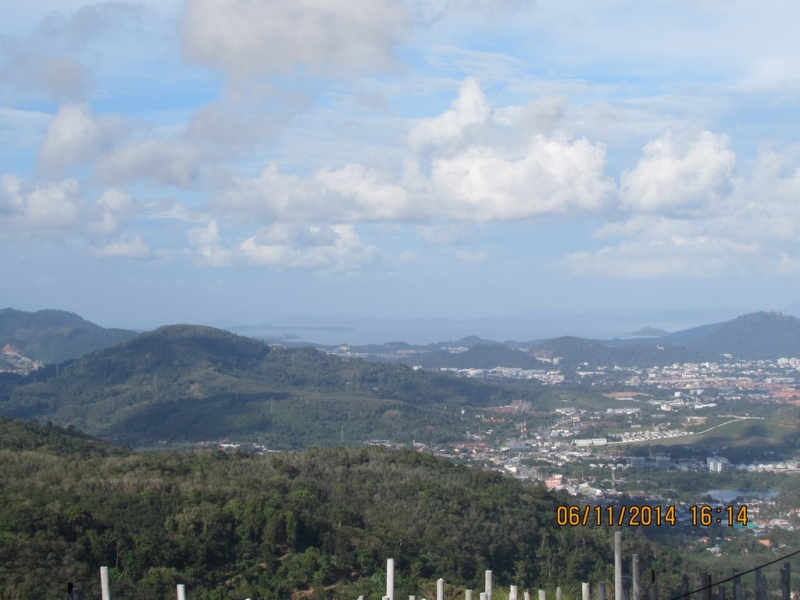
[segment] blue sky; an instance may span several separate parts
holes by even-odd
[[[592,1],[205,0],[86,4],[78,0],[0,1],[0,306],[24,309],[63,308],[105,325],[147,328],[171,322],[266,323],[294,315],[384,318],[481,318],[595,311],[618,314],[709,307],[780,308],[798,303],[800,238],[800,50],[795,42],[800,4],[720,0]]]

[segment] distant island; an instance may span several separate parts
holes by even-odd
[[[630,334],[631,336],[642,337],[659,337],[668,335],[671,333],[663,329],[646,326]]]

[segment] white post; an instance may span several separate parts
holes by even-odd
[[[615,600],[623,600],[622,566],[622,532],[618,530],[615,534]]]
[[[472,600],[472,591],[473,590],[469,589],[465,591],[465,600]]]
[[[185,600],[185,585],[183,584],[177,584],[177,600]]]
[[[481,600],[488,600],[487,595],[485,592],[481,592],[479,597],[480,599]]]
[[[102,566],[100,570],[101,578],[101,590],[102,600],[110,600],[109,582],[108,575],[108,567]]]
[[[444,580],[441,578],[437,580],[437,600],[444,600]]]
[[[492,571],[488,569],[485,573],[485,593],[487,597],[486,600],[491,600],[492,592]]]
[[[524,591],[524,600],[531,600],[530,593],[531,592],[527,591],[528,590]]]
[[[538,593],[539,600],[546,600],[546,595],[545,590],[540,589],[539,588]]]
[[[556,591],[556,600],[562,600],[562,590],[560,586],[557,586]]]
[[[583,583],[582,584],[582,600],[591,600],[590,591],[590,584],[585,582]]]
[[[510,586],[509,599],[510,600],[518,600],[518,586],[512,585]]]
[[[387,561],[387,568],[386,591],[386,597],[390,600],[394,600],[393,596],[394,590],[394,559],[390,557]]]

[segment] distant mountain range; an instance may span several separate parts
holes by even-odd
[[[107,329],[90,322],[71,312],[50,309],[33,312],[27,312],[8,308],[0,309],[0,348],[11,346],[21,354],[33,360],[48,363],[55,363],[80,357],[91,352],[109,347],[119,342],[136,336],[137,332],[121,329]]]
[[[252,439],[262,435],[264,444],[279,448],[297,448],[334,443],[342,436],[351,441],[375,438],[446,440],[463,435],[463,426],[454,408],[463,405],[479,406],[508,403],[519,395],[497,385],[413,369],[404,365],[372,363],[358,359],[340,358],[313,348],[270,347],[263,342],[209,327],[177,325],[158,328],[61,366],[58,376],[52,367],[15,380],[0,380],[0,414],[14,418],[46,420],[73,426],[88,433],[139,446],[153,446],[159,442],[186,443],[225,438]]]
[[[610,365],[647,367],[687,362],[707,362],[719,361],[722,355],[728,354],[735,358],[757,360],[761,359],[774,360],[781,357],[800,357],[800,319],[775,312],[758,312],[740,316],[728,322],[705,325],[661,336],[630,339],[596,340],[567,336],[541,341],[506,341],[501,343],[473,337],[429,346],[407,347],[408,356],[401,359],[404,363],[433,367],[451,367],[524,366],[523,355],[541,359],[562,358],[562,364]],[[441,350],[445,347],[467,347],[469,351],[457,355]],[[369,352],[375,349],[371,346],[352,350]],[[507,349],[515,349],[516,354],[509,353]]]
[[[463,436],[464,423],[454,407],[500,405],[523,397],[539,403],[542,388],[516,388],[416,369],[411,366],[462,368],[580,369],[602,365],[647,366],[689,362],[719,361],[722,353],[745,359],[800,357],[800,319],[776,313],[751,313],[729,321],[694,328],[659,337],[631,340],[592,340],[566,336],[544,341],[499,343],[476,337],[424,346],[396,343],[335,349],[363,355],[375,361],[335,356],[326,348],[271,346],[262,341],[207,327],[175,324],[142,334],[98,327],[73,314],[60,311],[23,312],[6,309],[0,312],[0,345],[12,345],[42,361],[54,357],[62,364],[38,369],[24,377],[5,374],[0,378],[0,414],[14,418],[48,420],[136,446],[189,443],[226,438],[257,439],[272,447],[289,448],[375,438],[441,441]]]

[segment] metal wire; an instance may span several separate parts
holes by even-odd
[[[800,554],[800,549],[774,560],[755,567],[727,578],[700,588],[677,595],[669,600],[678,600],[689,597],[692,594],[698,593],[714,587],[734,580],[762,568],[785,560],[795,555]]]

